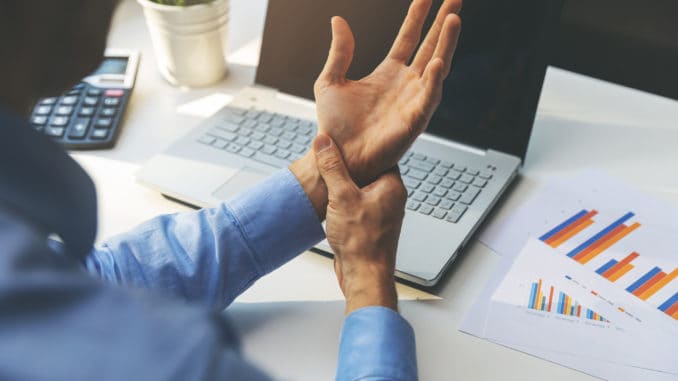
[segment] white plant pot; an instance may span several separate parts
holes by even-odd
[[[216,83],[224,77],[227,71],[225,55],[226,48],[227,25],[229,17],[229,0],[216,0],[210,3],[187,6],[178,6],[162,5],[146,0],[136,0],[142,5],[153,45],[158,67],[161,73],[168,82],[177,86],[201,87]]]

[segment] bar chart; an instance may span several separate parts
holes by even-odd
[[[587,264],[611,247],[638,229],[642,225],[637,222],[627,225],[628,221],[636,215],[632,212],[628,212],[588,238],[583,242],[567,252],[566,256],[583,265]],[[553,248],[559,248],[578,234],[593,226],[595,222],[593,218],[600,213],[596,210],[589,210],[583,209],[542,235],[539,239]],[[669,272],[664,271],[660,266],[654,266],[630,284],[625,290],[641,300],[646,301],[658,293],[678,277],[678,267]],[[641,257],[640,253],[633,251],[621,260],[611,259],[594,271],[611,282],[617,282],[635,268],[634,261]],[[660,305],[658,309],[678,321],[678,292]]]
[[[527,308],[539,311],[555,313],[560,315],[569,316],[604,322],[609,322],[596,312],[582,306],[570,296],[562,292],[556,291],[553,285],[545,289],[542,279],[538,280],[531,285]]]

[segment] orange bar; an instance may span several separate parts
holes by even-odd
[[[594,312],[593,315],[593,320],[598,320],[598,314]]]
[[[549,245],[554,248],[556,248],[569,239],[580,232],[593,223],[594,222],[590,219],[598,213],[597,211],[593,210],[585,215],[575,222],[566,228],[562,230],[545,241]]]
[[[547,311],[550,312],[551,312],[552,308],[552,304],[554,291],[554,287],[552,286],[551,285],[549,295]]]
[[[577,317],[581,317],[581,306],[580,304],[577,308]]]
[[[651,278],[644,284],[633,292],[635,296],[639,297],[654,285],[663,279],[666,275],[666,273],[662,271],[657,274]]]
[[[594,258],[602,252],[610,247],[639,227],[641,226],[640,223],[634,223],[633,225],[629,226],[618,232],[613,236],[609,238],[606,237],[601,240],[603,240],[602,244],[594,249],[584,257],[579,260],[580,263],[585,264]]]
[[[606,242],[620,232],[628,227],[625,225],[620,225],[590,245],[573,257],[573,259],[581,262],[580,260],[585,257],[591,252]]]
[[[613,276],[617,271],[619,271],[624,268],[627,264],[631,263],[634,259],[638,257],[639,255],[637,252],[633,252],[630,254],[625,258],[602,274],[602,276],[609,279],[609,277]]]
[[[570,315],[571,309],[571,299],[570,297],[566,295],[565,299],[564,314],[566,315]]]
[[[536,296],[536,310],[541,310],[542,306],[542,281],[543,280],[539,279],[538,284],[538,286]]]
[[[678,303],[675,303],[675,304],[665,311],[665,312],[667,315],[675,317],[674,315],[678,313]]]
[[[666,285],[673,280],[678,277],[678,267],[665,277],[644,292],[640,297],[643,300],[647,300],[662,288]]]
[[[677,311],[671,316],[675,319],[678,320],[678,311]]]
[[[631,264],[627,264],[626,266],[616,273],[608,278],[611,282],[616,282],[616,281],[627,273],[635,267]]]

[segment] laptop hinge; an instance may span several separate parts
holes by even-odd
[[[424,133],[419,137],[433,142],[456,149],[468,152],[474,154],[483,156],[486,154],[486,150],[481,149],[471,146],[459,143],[449,140],[440,138],[432,134]]]

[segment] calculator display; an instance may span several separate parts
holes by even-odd
[[[126,73],[128,63],[128,59],[123,57],[107,57],[102,63],[98,69],[93,73],[94,75],[107,74],[118,74],[122,75]]]

